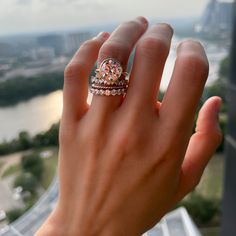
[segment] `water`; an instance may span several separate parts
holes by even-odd
[[[57,91],[44,96],[39,96],[32,99],[26,102],[23,102],[11,107],[4,108],[0,108],[0,142],[4,140],[9,140],[16,137],[20,131],[26,130],[32,135],[46,130],[55,122],[59,121],[61,115],[62,109],[62,91]],[[210,63],[210,72],[208,82],[209,84],[217,78],[218,65],[222,58],[224,58],[227,53],[226,49],[215,44],[203,43],[205,45]],[[163,79],[161,84],[161,88],[165,90],[169,82],[174,65],[175,59],[175,50],[179,40],[174,38],[171,51],[164,70]],[[91,94],[87,100],[91,101]]]

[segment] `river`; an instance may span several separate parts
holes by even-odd
[[[62,109],[62,91],[58,91],[42,96],[38,96],[28,101],[20,103],[14,106],[4,108],[0,108],[0,143],[4,140],[9,140],[16,137],[20,131],[24,130],[28,132],[33,135],[39,132],[47,130],[51,125],[59,120],[61,115]],[[203,42],[206,49],[210,64],[210,71],[208,80],[208,84],[213,82],[217,78],[217,74],[219,63],[225,56],[227,53],[227,49],[216,44]],[[169,57],[166,64],[161,85],[161,89],[166,89],[169,82],[174,65],[175,57],[176,46],[179,41],[175,38],[171,49]],[[91,94],[88,100],[91,101]]]

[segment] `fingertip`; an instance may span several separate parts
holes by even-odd
[[[108,32],[104,31],[105,32],[100,32],[98,35],[93,38],[94,40],[97,39],[102,39],[103,41],[107,40],[110,36],[110,34]]]
[[[185,40],[180,43],[177,48],[177,56],[187,56],[193,58],[198,61],[203,63],[200,63],[207,66],[205,67],[209,67],[209,64],[207,56],[204,48],[202,44],[198,41],[190,39],[186,40]]]
[[[142,24],[147,25],[148,25],[148,21],[145,17],[141,16],[137,16],[139,17],[136,17],[136,20],[140,21]]]
[[[220,111],[222,103],[222,98],[218,96],[212,96],[214,97],[210,97],[205,103],[203,107],[203,110],[207,109],[208,110],[210,109],[211,114],[212,112],[218,115],[218,114]],[[205,107],[207,108],[204,108]]]
[[[217,109],[215,109],[219,112],[222,105],[222,98],[218,96],[214,96],[213,98],[215,102],[215,104]]]

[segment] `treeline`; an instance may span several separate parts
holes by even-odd
[[[50,128],[50,129],[45,132],[40,133],[34,136],[31,136],[28,132],[24,131],[19,133],[18,137],[14,139],[11,141],[0,143],[0,155],[4,155],[20,151],[28,150],[28,149],[41,147],[54,146],[58,146],[59,144],[58,138],[59,128],[59,123],[55,124],[53,124]]]
[[[63,88],[63,72],[54,72],[52,73],[46,73],[39,75],[31,77],[24,77],[20,76],[6,80],[6,81],[0,83],[0,106],[6,106],[13,105],[21,101],[24,101],[29,99],[35,96],[40,95],[46,94]]]

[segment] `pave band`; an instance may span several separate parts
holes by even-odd
[[[90,92],[95,95],[102,95],[109,96],[122,95],[126,94],[126,89],[122,88],[124,89],[111,89],[113,90],[105,89],[100,89],[90,88]]]

